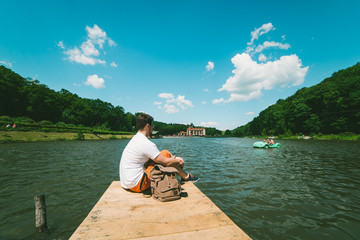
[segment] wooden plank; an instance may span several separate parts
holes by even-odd
[[[187,183],[182,185],[183,191],[188,193],[188,197],[184,197],[179,200],[171,202],[161,202],[151,198],[145,198],[142,194],[129,192],[122,188],[119,181],[114,181],[109,187],[81,224],[69,239],[166,239],[249,239],[251,238],[235,224],[207,197],[192,183]]]

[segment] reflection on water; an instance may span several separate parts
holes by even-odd
[[[153,139],[160,149],[169,149],[172,153],[184,157],[186,164],[186,169],[201,178],[196,185],[237,224],[254,239],[357,239],[360,235],[359,225],[360,221],[360,142],[324,141],[301,141],[279,140],[283,147],[279,149],[253,149],[252,144],[256,139],[220,138],[185,138],[181,139]],[[98,141],[16,144],[0,144],[0,239],[67,239],[82,221],[112,181],[118,179],[119,158],[128,140]],[[45,235],[35,235],[34,205],[33,196],[45,192],[49,227],[51,231]]]

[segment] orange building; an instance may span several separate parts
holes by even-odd
[[[183,131],[182,131],[177,135],[180,136],[186,136],[187,134],[187,132]]]

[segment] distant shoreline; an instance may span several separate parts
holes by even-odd
[[[105,134],[83,133],[79,136],[79,133],[75,132],[56,132],[34,131],[0,131],[0,143],[18,143],[41,142],[46,142],[69,141],[79,141],[83,140],[87,141],[92,140],[111,140],[130,139],[135,135],[133,134],[124,135],[120,134]],[[360,140],[360,134],[355,134],[346,133],[342,134],[318,135],[310,136],[280,136],[274,136],[275,140],[339,140],[345,141],[350,140]],[[265,139],[269,136],[247,136],[242,138],[257,139]],[[234,136],[216,136],[221,138],[232,137],[236,137]],[[179,137],[163,137],[164,139],[169,138],[181,138]],[[203,136],[206,138],[212,138],[212,136]]]
[[[274,139],[279,140],[342,140],[346,141],[351,140],[360,140],[360,134],[344,133],[342,134],[332,134],[324,135],[304,136],[274,136]],[[269,136],[248,136],[244,138],[250,138],[265,139]]]
[[[129,139],[133,137],[133,135],[108,134],[102,134],[84,133],[79,137],[78,133],[74,132],[54,132],[32,131],[0,131],[0,143],[18,143],[41,142],[48,142],[63,141],[98,140],[110,140]]]

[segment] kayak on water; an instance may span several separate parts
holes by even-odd
[[[275,143],[271,145],[267,143],[262,141],[257,141],[259,142],[255,142],[253,145],[254,148],[279,148],[281,147],[281,144],[279,143]]]

